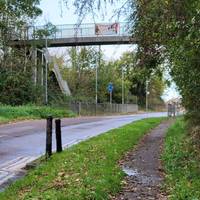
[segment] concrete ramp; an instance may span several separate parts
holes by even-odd
[[[58,66],[54,61],[53,64],[53,68],[52,70],[54,73],[58,82],[60,88],[63,94],[67,95],[68,96],[72,95],[71,94],[71,93],[66,80],[63,80],[60,70]]]
[[[59,67],[53,58],[49,53],[47,49],[44,55],[45,55],[45,59],[49,62],[47,63],[51,63],[53,64],[53,68],[51,69],[55,75],[56,78],[60,88],[63,94],[68,95],[66,96],[70,96],[71,94],[71,92],[68,85],[67,81],[62,78],[61,72],[59,68]]]

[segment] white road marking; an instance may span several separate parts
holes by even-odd
[[[14,172],[19,170],[26,166],[26,164],[31,162],[36,159],[36,157],[28,156],[26,157],[17,157],[17,158],[4,163],[1,165],[0,166],[0,170]]]
[[[1,185],[7,181],[15,176],[15,173],[13,173],[5,171],[0,170],[0,185]]]
[[[35,160],[36,158],[37,157],[28,156],[26,157],[17,157],[17,158],[4,163],[1,165],[0,166],[0,185],[1,185],[6,182],[10,179],[16,176],[16,174],[20,172],[26,165],[27,164]]]

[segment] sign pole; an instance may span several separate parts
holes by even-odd
[[[112,104],[112,98],[113,88],[113,84],[111,82],[109,83],[107,88],[110,95],[110,104]]]

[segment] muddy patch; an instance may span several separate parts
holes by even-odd
[[[163,141],[164,136],[168,128],[174,121],[168,121],[164,122],[154,129],[147,135],[145,136],[137,147],[137,148],[127,154],[124,159],[120,163],[122,169],[127,176],[124,181],[123,180],[124,185],[122,190],[117,196],[113,197],[113,200],[167,200],[167,195],[161,191],[161,187],[163,180],[163,169],[160,161],[160,157],[162,149]]]

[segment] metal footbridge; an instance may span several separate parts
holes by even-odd
[[[135,42],[131,35],[130,29],[127,23],[119,23],[115,22],[116,23],[91,23],[76,25],[78,24],[64,25],[59,25],[53,26],[54,31],[53,31],[47,36],[42,36],[41,38],[41,33],[46,33],[44,32],[48,30],[46,26],[33,26],[25,27],[19,30],[14,31],[18,34],[14,34],[13,38],[11,42],[11,45],[19,47],[22,46],[27,45],[31,46],[32,44],[36,44],[37,46],[44,47],[47,39],[48,43],[48,47],[59,47],[76,46],[99,45],[108,45],[129,44]]]

